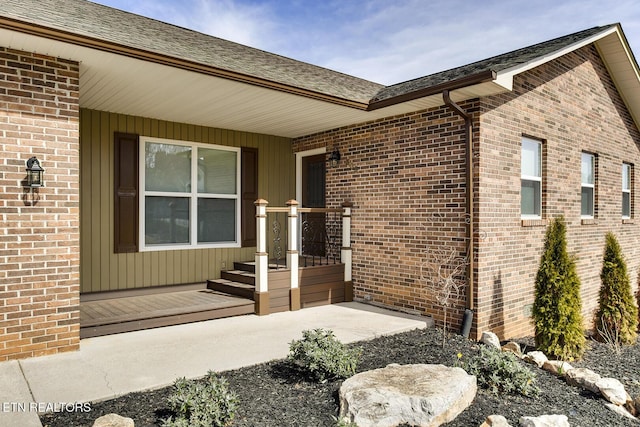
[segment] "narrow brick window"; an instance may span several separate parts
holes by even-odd
[[[627,163],[623,163],[622,166],[622,219],[630,219],[632,216],[632,202],[631,204],[632,196],[632,165]]]
[[[521,165],[521,214],[522,218],[531,219],[540,219],[542,216],[542,145],[541,141],[536,140],[524,137],[522,140]]]
[[[581,217],[587,219],[594,218],[595,210],[595,184],[596,180],[595,171],[595,156],[592,154],[583,152],[581,158]]]

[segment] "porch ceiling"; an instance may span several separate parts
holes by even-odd
[[[345,100],[333,100],[311,94],[293,94],[284,87],[279,90],[259,85],[211,75],[204,70],[193,70],[140,59],[135,57],[23,33],[0,28],[0,45],[15,49],[80,61],[80,107],[85,108],[185,123],[288,137],[298,137],[357,123],[442,105],[442,96],[438,94],[366,112],[367,105]],[[490,82],[451,92],[455,102],[466,98],[502,92],[504,88]]]

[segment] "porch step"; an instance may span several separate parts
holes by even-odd
[[[219,278],[221,279],[207,280],[207,288],[219,292],[244,298],[253,300],[254,298],[255,285],[247,283],[240,282]]]
[[[247,284],[251,285],[255,285],[255,273],[249,272],[242,270],[228,270],[221,272],[221,278],[229,281]]]

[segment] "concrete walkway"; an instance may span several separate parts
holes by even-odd
[[[209,370],[224,371],[287,357],[291,340],[302,338],[302,330],[318,328],[332,329],[341,342],[348,343],[425,327],[428,319],[412,316],[359,303],[342,303],[260,317],[249,315],[81,340],[80,351],[23,360],[0,363],[0,427],[41,427],[37,413],[57,403],[57,411],[62,403],[79,403],[110,399],[130,392],[158,388],[171,384],[179,377],[194,378],[204,376]]]

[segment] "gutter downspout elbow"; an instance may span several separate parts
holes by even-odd
[[[468,285],[467,294],[467,303],[466,305],[469,310],[474,310],[475,284],[475,279],[474,275],[475,265],[474,253],[475,241],[474,237],[475,233],[474,228],[474,198],[473,179],[474,175],[473,164],[473,160],[472,121],[471,116],[455,103],[451,100],[449,90],[443,90],[442,94],[445,105],[465,120],[465,140],[466,152],[465,156],[466,178],[466,208],[467,236],[469,244],[467,255],[468,259],[467,270]]]

